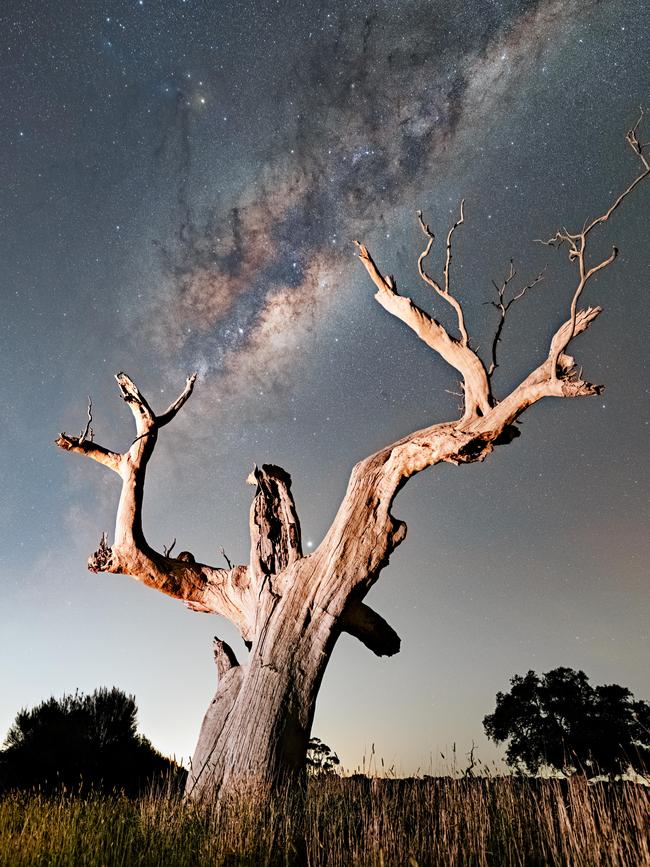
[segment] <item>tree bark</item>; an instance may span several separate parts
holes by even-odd
[[[643,164],[641,173],[604,213],[573,234],[564,229],[545,244],[568,247],[570,261],[578,267],[578,278],[570,303],[569,316],[552,337],[547,357],[501,401],[493,393],[491,378],[508,308],[541,279],[541,275],[508,301],[504,293],[515,272],[513,268],[498,293],[499,320],[489,369],[471,345],[461,306],[451,286],[450,269],[454,231],[464,222],[464,208],[448,233],[443,278],[438,281],[423,269],[435,236],[419,217],[428,244],[418,260],[420,277],[455,311],[459,337],[452,336],[443,325],[398,292],[393,277],[385,277],[364,245],[358,244],[359,257],[375,286],[377,303],[407,326],[461,375],[465,406],[460,418],[414,431],[359,462],[352,471],[344,499],[322,543],[308,557],[303,555],[299,520],[289,474],[273,464],[254,468],[248,480],[255,488],[249,521],[251,542],[249,563],[222,569],[196,562],[188,551],[174,557],[154,551],[145,540],[141,519],[146,470],[161,428],[173,420],[193,391],[195,376],[191,376],[178,399],[157,416],[132,380],[122,372],[116,378],[123,398],[133,413],[137,436],[124,453],[117,453],[92,442],[90,402],[86,428],[80,436],[59,435],[59,447],[91,458],[115,472],[122,480],[113,544],[104,536],[88,563],[90,570],[129,575],[153,588],[181,600],[193,610],[224,615],[237,627],[249,651],[248,659],[240,665],[228,645],[216,639],[217,691],[204,719],[185,790],[189,798],[207,800],[245,791],[269,792],[303,781],[316,699],[326,667],[341,631],[348,632],[379,656],[397,654],[401,641],[390,625],[362,601],[406,534],[406,525],[391,513],[395,496],[410,477],[441,462],[460,464],[484,460],[497,445],[507,444],[520,434],[514,423],[523,412],[544,397],[578,397],[599,394],[602,388],[583,379],[567,349],[572,340],[587,329],[601,312],[600,307],[577,308],[577,303],[591,277],[614,262],[616,254],[590,267],[585,259],[591,230],[608,221],[620,204],[650,173],[650,167],[637,136],[638,123],[627,135],[627,142]]]

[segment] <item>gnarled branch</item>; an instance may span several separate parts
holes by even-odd
[[[261,593],[268,578],[267,590],[272,594],[276,593],[269,579],[285,571],[302,557],[300,525],[292,493],[290,476],[280,467],[269,465],[254,469],[248,480],[257,487],[251,510],[251,566],[233,565],[222,549],[228,568],[222,569],[197,562],[189,551],[171,557],[176,540],[160,554],[148,546],[142,530],[141,515],[146,466],[155,446],[161,418],[167,424],[181,408],[192,392],[196,376],[190,376],[181,395],[161,416],[157,416],[134,382],[123,372],[116,377],[122,395],[135,417],[138,435],[126,452],[119,455],[85,439],[61,434],[56,443],[62,448],[89,456],[111,467],[122,477],[122,490],[116,518],[115,542],[110,546],[106,532],[102,536],[98,549],[88,560],[89,571],[126,574],[151,587],[183,601],[194,612],[222,614],[234,623],[249,646],[253,638]],[[339,627],[356,637],[380,656],[395,653],[399,647],[399,638],[382,618],[362,603],[354,603]]]
[[[353,470],[344,500],[326,537],[314,556],[323,558],[340,583],[348,560],[367,563],[367,572],[358,576],[347,570],[346,579],[354,592],[364,592],[370,587],[404,534],[403,527],[391,514],[392,501],[407,479],[424,469],[440,462],[463,463],[483,460],[498,444],[508,442],[519,434],[512,424],[530,406],[545,397],[580,397],[600,394],[602,386],[584,380],[573,359],[566,351],[571,340],[587,329],[602,310],[598,307],[577,309],[580,293],[589,279],[610,264],[616,254],[590,267],[585,264],[584,250],[589,232],[606,219],[650,172],[650,167],[637,136],[638,123],[626,139],[643,162],[644,170],[604,214],[587,224],[582,233],[572,234],[565,230],[548,243],[569,243],[571,259],[579,261],[580,283],[573,295],[569,319],[558,328],[551,341],[547,358],[499,403],[490,395],[488,375],[482,364],[475,366],[476,354],[462,342],[452,340],[442,326],[417,307],[411,300],[398,294],[394,279],[384,277],[364,245],[358,244],[359,257],[377,288],[375,298],[383,307],[409,325],[421,339],[434,349],[463,375],[466,404],[464,415],[457,421],[434,425],[412,433],[363,460]],[[508,308],[541,279],[540,275],[509,300],[505,298],[507,286],[514,277],[514,266],[501,287],[497,287],[501,319],[494,344],[498,341]],[[429,239],[424,256],[428,253],[432,239],[427,226],[422,224]],[[368,548],[362,536],[372,534],[372,549]],[[372,531],[366,526],[372,515]],[[494,353],[491,372],[497,364]]]
[[[435,237],[428,224],[424,222],[421,211],[417,212],[418,220],[423,233],[428,239],[425,249],[418,258],[418,271],[423,281],[428,285],[453,308],[456,314],[458,327],[461,337],[461,343],[466,347],[469,342],[469,337],[466,329],[462,307],[459,301],[450,292],[450,267],[452,259],[452,241],[453,235],[457,228],[464,223],[464,198],[460,204],[460,214],[458,219],[450,228],[447,235],[446,246],[445,264],[443,269],[444,279],[443,286],[426,272],[424,266],[425,259],[429,256]]]
[[[56,445],[65,450],[75,453],[82,454],[98,462],[119,474],[122,455],[89,440],[74,436],[62,432],[55,441]]]
[[[105,533],[97,551],[89,558],[88,566],[91,571],[127,574],[146,585],[183,601],[192,609],[223,614],[235,624],[245,639],[250,639],[255,619],[256,598],[247,567],[237,566],[227,569],[218,569],[196,561],[187,551],[174,558],[170,556],[173,545],[160,554],[147,543],[142,528],[142,505],[147,464],[154,450],[159,429],[171,421],[191,395],[196,378],[195,373],[188,378],[183,392],[160,416],[156,415],[145,397],[127,374],[121,372],[116,377],[121,395],[134,415],[137,436],[125,452],[118,454],[85,439],[61,434],[56,442],[61,448],[88,456],[108,466],[121,476],[122,487],[116,518],[114,543],[110,546]]]
[[[423,311],[410,298],[398,294],[394,278],[383,276],[364,244],[356,242],[360,259],[377,288],[375,298],[382,307],[408,325],[423,341],[462,375],[465,400],[465,409],[464,418],[468,419],[487,413],[492,405],[488,377],[483,363],[476,353],[464,342],[460,342],[451,337],[443,326]]]
[[[607,222],[614,213],[638,185],[650,175],[650,163],[645,154],[645,146],[639,141],[637,133],[643,116],[642,108],[639,117],[634,125],[626,134],[625,138],[628,145],[639,159],[642,165],[642,170],[604,212],[590,221],[585,223],[581,231],[572,233],[565,228],[556,232],[554,236],[546,240],[537,239],[538,243],[553,247],[568,246],[569,260],[577,264],[578,270],[578,281],[571,300],[570,309],[570,320],[572,324],[566,333],[565,343],[556,342],[551,360],[552,376],[557,377],[557,365],[560,357],[576,333],[576,321],[578,301],[588,282],[593,276],[613,263],[618,256],[618,249],[614,246],[610,255],[595,265],[588,266],[586,259],[589,235],[598,226]]]
[[[557,378],[551,377],[551,358],[558,341],[562,341],[571,327],[570,319],[556,331],[548,358],[502,401],[491,408],[486,415],[437,424],[411,433],[359,462],[353,469],[344,499],[325,538],[313,556],[332,579],[323,582],[327,592],[320,604],[331,611],[338,598],[348,599],[356,593],[364,594],[373,584],[393,551],[405,536],[405,525],[393,516],[391,510],[395,496],[409,478],[427,468],[443,462],[457,464],[481,461],[498,445],[510,441],[520,434],[512,423],[530,406],[545,397],[575,397],[599,394],[601,387],[582,380],[576,373],[573,359],[563,353],[559,358]],[[599,314],[601,308],[590,308],[577,314],[574,334],[584,331]],[[365,564],[363,571],[356,568],[359,563]],[[347,593],[340,592],[343,585]]]
[[[198,375],[194,373],[187,378],[186,385],[183,391],[179,396],[161,415],[157,416],[156,420],[158,428],[162,427],[169,423],[176,415],[191,395]]]

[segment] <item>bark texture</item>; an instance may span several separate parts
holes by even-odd
[[[287,777],[294,781],[302,779],[318,688],[340,632],[348,632],[379,656],[397,654],[401,641],[390,625],[362,601],[406,534],[406,525],[391,513],[395,496],[412,475],[442,462],[459,464],[485,460],[495,447],[520,435],[514,423],[526,409],[545,397],[578,397],[598,394],[602,387],[585,380],[566,349],[600,315],[601,307],[577,307],[588,280],[615,260],[616,248],[605,261],[587,263],[587,244],[593,228],[607,222],[619,205],[650,173],[650,167],[637,136],[638,124],[627,135],[627,142],[642,164],[641,172],[604,213],[573,234],[564,229],[544,244],[568,247],[569,258],[578,271],[566,319],[555,332],[545,358],[513,391],[499,399],[493,394],[491,376],[497,365],[496,351],[510,306],[541,280],[542,274],[507,299],[514,267],[497,290],[499,318],[489,367],[472,347],[461,304],[451,284],[454,233],[464,222],[464,205],[447,235],[441,280],[424,270],[435,236],[419,214],[426,245],[418,261],[419,276],[454,312],[457,336],[397,290],[395,279],[384,275],[366,247],[358,243],[358,255],[376,288],[375,299],[455,369],[462,379],[464,407],[459,419],[435,424],[413,432],[360,461],[352,470],[345,496],[323,541],[311,555],[303,555],[299,519],[288,472],[274,465],[255,466],[248,480],[255,490],[250,512],[250,562],[223,569],[197,562],[188,551],[172,557],[170,548],[159,554],[145,540],[141,518],[146,469],[161,428],[172,421],[192,393],[196,377],[191,375],[178,399],[158,416],[126,373],[116,377],[120,392],[135,419],[136,437],[124,453],[113,452],[92,441],[90,402],[86,428],[80,436],[59,435],[58,446],[98,461],[120,476],[121,486],[113,543],[103,534],[98,550],[87,561],[90,571],[126,574],[183,602],[196,611],[224,615],[237,627],[249,651],[247,660],[240,664],[229,646],[215,638],[217,690],[204,719],[187,784],[188,797],[209,799],[250,786],[276,787]]]

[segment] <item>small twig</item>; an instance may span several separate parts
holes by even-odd
[[[468,766],[464,772],[464,777],[469,778],[473,776],[473,770],[476,764],[474,754],[476,746],[473,740],[472,745],[470,751],[466,754],[469,762]]]
[[[172,550],[176,544],[176,538],[174,538],[174,539],[170,546],[168,547],[167,548],[164,544],[163,547],[163,555],[166,557],[170,557],[171,555]]]
[[[452,258],[452,238],[455,231],[458,227],[464,223],[464,199],[461,199],[460,206],[460,213],[459,218],[450,228],[447,236],[446,245],[446,258],[444,270],[444,280],[446,293],[449,293],[450,289],[450,283],[449,278],[450,270],[450,266]]]
[[[88,396],[87,421],[85,429],[83,430],[78,439],[80,444],[87,439],[92,442],[94,438],[94,432],[91,425],[93,419],[92,412],[92,401],[91,396]]]
[[[507,301],[505,299],[507,288],[516,275],[513,259],[509,264],[509,269],[500,287],[493,279],[492,283],[497,292],[498,300],[487,302],[497,309],[500,316],[492,343],[492,359],[487,372],[490,378],[498,366],[497,355],[497,348],[500,341],[507,314],[512,305],[523,298],[526,292],[544,279],[546,267],[531,281],[524,286]]]
[[[136,436],[134,440],[132,442],[130,447],[132,446],[141,439],[142,439],[151,435],[152,434],[152,430],[148,430],[137,436]]]
[[[418,271],[423,281],[432,288],[441,297],[445,299],[456,312],[458,326],[461,336],[461,344],[468,347],[469,339],[465,324],[462,307],[456,298],[451,294],[449,284],[450,266],[452,259],[452,240],[455,230],[464,223],[464,198],[460,204],[460,214],[458,219],[449,230],[446,242],[446,256],[444,268],[444,288],[424,270],[424,261],[428,256],[431,250],[435,236],[428,225],[424,222],[421,210],[417,212],[418,220],[423,233],[428,239],[425,249],[418,258]]]
[[[219,551],[220,553],[224,558],[227,564],[229,569],[233,569],[233,565],[231,561],[227,555],[223,546],[220,546]]]

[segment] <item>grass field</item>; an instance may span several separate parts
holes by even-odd
[[[629,865],[635,867],[650,865],[650,789],[631,783],[600,783],[589,785],[583,780],[531,780],[514,778],[394,780],[330,777],[310,782],[304,823],[290,800],[267,807],[263,814],[246,803],[208,811],[184,803],[172,795],[151,795],[136,800],[95,795],[80,797],[8,794],[0,800],[0,865],[24,865],[163,865],[279,865],[283,864],[328,865],[512,865]]]

